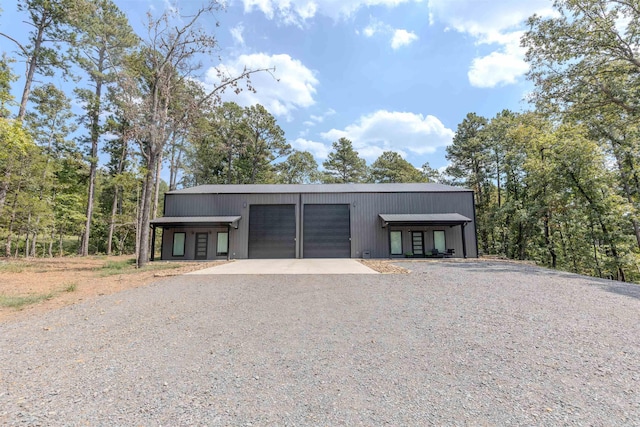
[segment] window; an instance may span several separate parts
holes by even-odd
[[[175,232],[173,235],[173,249],[172,256],[177,257],[184,257],[185,246],[186,232]]]
[[[217,244],[216,255],[218,256],[227,255],[228,253],[228,232],[218,232],[217,235]]]
[[[434,242],[434,248],[438,250],[441,254],[442,253],[446,252],[446,250],[445,231],[440,230],[436,230],[433,232]]]
[[[401,255],[403,254],[402,245],[402,232],[400,231],[390,231],[390,237],[391,255]]]

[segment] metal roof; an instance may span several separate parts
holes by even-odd
[[[364,193],[417,192],[469,192],[469,189],[441,184],[431,183],[414,183],[362,184],[352,183],[350,184],[236,184],[204,185],[167,192],[166,194],[250,194],[273,193]]]
[[[458,213],[443,213],[441,214],[379,214],[379,216],[383,222],[383,227],[389,224],[400,225],[414,225],[418,224],[441,225],[459,225],[468,223],[473,220]]]
[[[241,216],[195,216],[191,217],[163,217],[154,219],[149,222],[153,225],[181,225],[185,224],[192,225],[196,225],[200,224],[204,225],[208,225],[216,223],[219,224],[229,224],[235,228],[238,228],[237,222],[241,219]]]

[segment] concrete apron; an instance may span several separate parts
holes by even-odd
[[[380,274],[375,271],[355,260],[351,259],[243,259],[188,273],[190,275],[242,274],[247,275],[270,274],[364,274]]]

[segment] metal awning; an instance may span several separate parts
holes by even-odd
[[[378,214],[382,221],[382,227],[386,227],[387,225],[402,226],[417,226],[421,225],[440,226],[446,226],[465,225],[473,221],[469,218],[457,213],[442,213],[440,214]]]
[[[224,225],[229,225],[237,230],[238,226],[238,222],[241,218],[241,216],[194,216],[192,217],[163,217],[154,219],[150,221],[151,226],[201,226]]]

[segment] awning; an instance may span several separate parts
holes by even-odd
[[[241,216],[196,216],[194,217],[163,217],[154,219],[150,221],[151,226],[204,226],[225,225],[229,225],[236,229],[238,228],[238,222],[241,218]]]
[[[402,226],[423,226],[427,225],[432,226],[446,226],[465,225],[471,222],[471,219],[457,213],[443,213],[441,214],[378,214],[382,221],[382,227],[386,227],[387,225]]]

